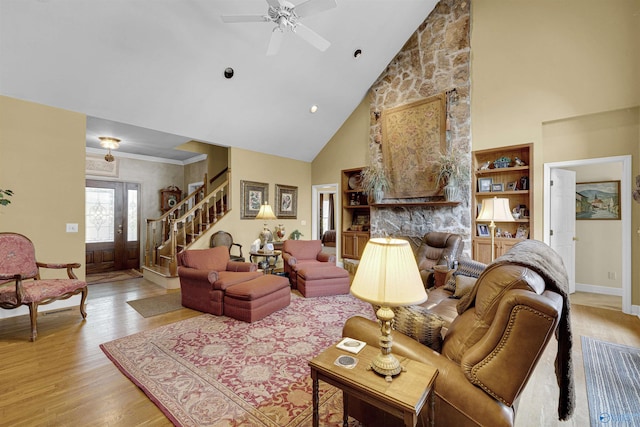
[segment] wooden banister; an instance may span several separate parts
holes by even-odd
[[[204,184],[185,197],[182,201],[158,218],[152,219],[147,219],[147,232],[145,246],[145,266],[152,268],[168,269],[170,275],[175,276],[177,272],[177,253],[189,247],[198,240],[198,238],[228,212],[229,198],[230,170],[225,168],[226,178],[221,184],[211,191],[207,192],[208,182],[205,174]]]

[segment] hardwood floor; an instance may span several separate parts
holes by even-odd
[[[167,291],[144,279],[135,279],[109,284],[90,285],[86,321],[82,321],[78,308],[40,316],[38,340],[34,343],[29,342],[29,321],[27,315],[0,320],[0,425],[18,426],[171,426],[170,422],[148,398],[114,366],[99,348],[99,344],[121,337],[199,315],[200,313],[187,308],[145,319],[129,306],[125,301],[163,294]],[[570,422],[558,423],[556,418],[557,390],[553,368],[555,349],[553,340],[522,396],[517,419],[517,426],[588,426],[588,414],[580,345],[580,334],[608,341],[640,347],[640,319],[611,310],[579,305],[573,305],[572,310],[576,385],[578,398],[576,414]]]

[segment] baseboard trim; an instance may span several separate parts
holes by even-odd
[[[618,296],[622,297],[622,288],[614,288],[602,286],[583,284],[576,283],[576,291],[593,293],[609,295]]]

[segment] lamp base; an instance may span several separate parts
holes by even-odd
[[[379,341],[381,352],[373,359],[369,368],[375,372],[385,377],[387,382],[391,382],[393,377],[406,370],[400,363],[396,357],[391,354],[393,340],[391,333],[393,319],[395,315],[392,309],[388,307],[380,307],[376,314],[381,326],[381,336]]]

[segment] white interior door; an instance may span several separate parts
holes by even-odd
[[[569,277],[569,292],[574,294],[575,290],[575,203],[576,171],[554,168],[550,172],[551,183],[550,190],[550,245],[562,258]]]

